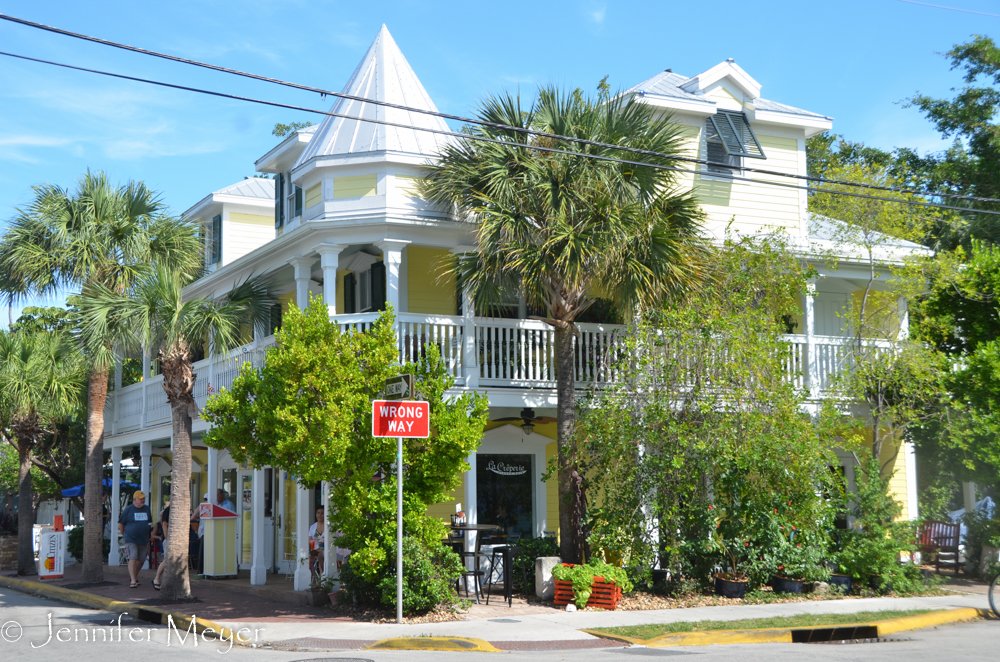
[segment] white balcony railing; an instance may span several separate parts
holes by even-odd
[[[397,317],[397,347],[400,362],[416,361],[423,357],[431,344],[436,345],[448,371],[459,385],[495,388],[556,388],[554,329],[541,321],[402,313]],[[785,335],[791,349],[786,358],[785,368],[788,379],[798,387],[807,388],[817,397],[828,389],[837,373],[850,367],[850,337],[819,336]],[[131,385],[109,395],[106,407],[106,431],[112,435],[168,423],[171,414],[162,385],[162,376],[154,376],[141,383]],[[617,377],[615,367],[620,364],[621,339],[626,328],[618,325],[578,324],[579,333],[574,342],[573,364],[574,378],[578,388],[613,383]],[[262,366],[267,348],[275,341],[271,336],[259,342],[239,348],[227,356],[195,363],[195,401],[202,408],[211,393],[231,386],[243,363],[249,361],[255,366]],[[336,316],[336,322],[345,330],[367,331],[377,319],[378,313]],[[876,352],[888,348],[890,344],[871,341]]]

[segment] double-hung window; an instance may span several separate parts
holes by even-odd
[[[706,160],[710,162],[706,167],[707,172],[715,174],[733,176],[738,175],[742,167],[744,158],[761,159],[766,158],[758,141],[750,126],[745,114],[737,111],[718,110],[716,114],[706,119]]]

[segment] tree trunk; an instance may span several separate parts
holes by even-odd
[[[193,393],[195,377],[187,344],[172,349],[166,356],[161,357],[164,390],[171,406],[172,420],[173,450],[170,511],[167,546],[164,560],[166,567],[163,574],[161,591],[165,599],[183,599],[191,597],[190,583],[188,569],[188,545],[189,535],[194,535],[190,526],[191,501],[190,496],[190,486],[192,458],[192,414],[196,411]]]
[[[18,539],[18,575],[33,575],[37,573],[34,560],[33,537],[33,527],[34,521],[32,504],[32,484],[30,472],[31,464],[30,456],[31,442],[19,437],[18,442],[19,472]]]
[[[581,563],[584,539],[582,527],[584,505],[581,478],[578,472],[576,453],[572,440],[575,429],[575,388],[573,364],[573,327],[555,328],[555,342],[557,377],[557,431],[560,555],[564,563]]]
[[[86,583],[95,583],[104,581],[103,568],[104,561],[103,554],[103,460],[104,410],[107,397],[108,369],[98,370],[91,370],[88,387],[88,403],[86,441],[86,455],[84,505],[84,537],[82,571],[82,581]],[[112,523],[112,534],[116,531],[116,523]]]

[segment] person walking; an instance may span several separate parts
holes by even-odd
[[[145,503],[146,494],[138,490],[133,495],[133,503],[125,508],[118,522],[119,533],[123,535],[123,542],[127,551],[128,567],[131,581],[130,588],[135,588],[139,587],[138,574],[148,552],[152,522],[152,515],[150,509]]]
[[[169,534],[169,522],[170,506],[169,504],[162,510],[160,525],[162,533],[163,547],[166,551],[167,538]],[[155,590],[160,590],[160,584],[162,575],[166,565],[166,557],[159,565],[155,577],[152,582],[152,584]]]

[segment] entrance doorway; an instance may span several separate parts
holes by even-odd
[[[238,569],[250,569],[252,562],[252,547],[253,543],[252,528],[252,493],[253,471],[241,469],[238,473],[237,481],[238,489],[229,497],[236,507],[238,518],[236,530],[238,557]]]
[[[534,454],[486,454],[478,453],[476,465],[476,479],[478,522],[482,524],[495,524],[501,526],[506,533],[532,537],[534,530]]]

